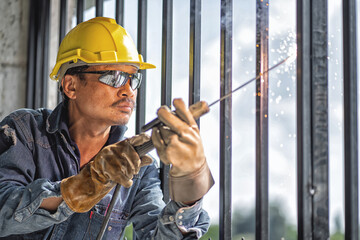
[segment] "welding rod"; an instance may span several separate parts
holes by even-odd
[[[276,68],[284,63],[290,59],[291,59],[294,55],[296,59],[296,54],[287,57],[257,76],[249,80],[243,84],[217,100],[213,102],[209,105],[204,101],[200,101],[191,105],[189,108],[190,111],[194,117],[195,120],[199,119],[203,115],[209,112],[209,107],[229,97],[236,91],[242,88],[251,82],[260,79],[262,75]],[[107,211],[100,231],[97,237],[97,240],[101,240],[105,232],[107,225],[108,224],[113,207],[120,193],[120,189],[121,185],[117,184],[112,198]],[[139,146],[134,147],[139,156],[142,157],[153,149],[155,148],[151,140]],[[147,131],[154,127],[162,124],[162,122],[157,118],[142,127],[141,130],[143,132]],[[175,111],[171,112],[176,115]]]

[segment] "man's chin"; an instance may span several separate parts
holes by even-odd
[[[117,119],[115,125],[127,125],[129,121],[131,114],[126,114],[122,113],[121,115],[122,115],[121,117]]]

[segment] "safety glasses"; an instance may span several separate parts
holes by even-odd
[[[103,83],[108,85],[112,87],[118,88],[122,86],[126,85],[127,81],[130,80],[130,85],[132,89],[133,90],[137,89],[140,87],[142,79],[142,75],[141,73],[137,73],[131,74],[124,72],[116,70],[108,70],[106,71],[94,71],[78,72],[78,74],[101,74],[101,75],[98,80]]]

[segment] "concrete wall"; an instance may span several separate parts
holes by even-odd
[[[29,20],[29,0],[1,0],[0,3],[0,79],[0,119],[1,119],[12,111],[19,108],[25,107],[26,87],[27,57],[28,24]]]
[[[27,58],[28,32],[29,26],[30,0],[0,0],[0,90],[0,120],[13,111],[26,106]],[[60,0],[50,0],[50,16],[49,54],[48,75],[55,65],[57,52],[59,44],[59,24]],[[49,78],[48,83],[48,103],[46,107],[52,109],[56,107],[57,103],[58,88],[57,83]],[[68,6],[67,10],[68,14],[67,29],[67,33],[71,28],[73,17],[76,13],[76,0],[68,0]]]

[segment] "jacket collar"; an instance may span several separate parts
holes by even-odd
[[[63,103],[64,102],[62,102],[57,105],[57,106],[52,112],[49,116],[46,121],[46,128],[47,132],[52,134],[58,131],[60,127],[61,122],[62,114],[67,114],[67,110]]]

